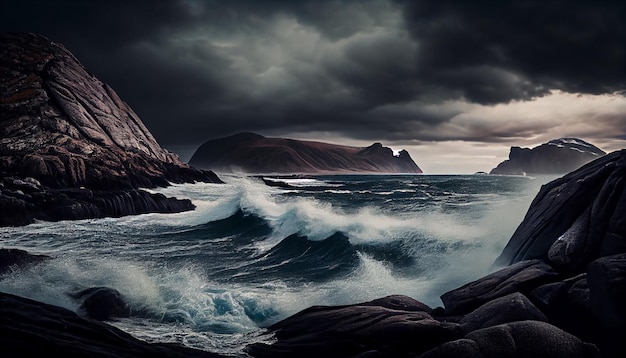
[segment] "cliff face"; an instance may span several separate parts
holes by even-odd
[[[421,169],[414,162],[406,151],[402,150],[398,156],[394,156],[392,150],[377,143],[365,148],[336,145],[327,143],[277,138],[268,138],[252,133],[241,133],[232,136],[208,141],[201,145],[188,163],[198,168],[229,172],[234,171],[241,171],[249,173],[422,173]]]
[[[577,169],[583,165],[606,154],[606,153],[595,146],[582,140],[575,138],[562,138],[555,139],[531,149],[529,148],[511,147],[509,159],[501,163],[495,168],[491,170],[490,174],[518,175],[551,174],[564,174]]]
[[[208,179],[208,175],[192,169],[183,163],[174,155],[161,147],[131,108],[118,97],[114,90],[89,73],[75,57],[61,45],[35,34],[2,34],[0,38],[0,171],[4,176],[11,175],[35,178],[45,185],[56,188],[81,186],[103,188],[129,188],[160,185],[166,180],[175,182]]]
[[[167,212],[193,209],[191,202],[159,197],[137,189],[141,187],[165,186],[172,182],[220,182],[214,173],[196,170],[183,163],[174,155],[161,147],[131,108],[119,98],[113,89],[96,78],[63,46],[37,34],[0,34],[0,177],[0,201],[2,205],[0,225],[28,224],[34,219],[65,219],[123,215],[146,212]],[[65,190],[69,188],[79,188],[88,192]],[[133,194],[128,199],[120,190]]]

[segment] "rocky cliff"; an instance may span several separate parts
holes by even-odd
[[[394,156],[393,151],[379,143],[364,148],[336,145],[327,143],[279,138],[268,138],[252,133],[240,133],[235,135],[206,142],[199,147],[191,159],[189,164],[199,168],[228,172],[239,171],[250,173],[423,173],[411,158],[408,152],[402,150],[398,156]]]
[[[135,190],[141,187],[165,186],[170,182],[220,181],[213,173],[196,170],[181,162],[178,157],[162,148],[130,107],[120,99],[113,89],[96,78],[62,45],[36,34],[0,34],[0,175],[2,179],[0,197],[4,213],[25,212],[23,223],[47,216],[45,205],[58,196],[51,192],[57,189],[80,188],[87,190]],[[90,216],[97,211],[99,216],[110,212],[101,200],[90,200],[90,194],[80,193],[79,207],[86,203],[96,205],[100,210],[73,210],[81,216]],[[141,191],[135,197],[159,202],[160,211],[167,211],[168,201]],[[178,203],[168,200],[174,211],[193,209],[192,203]],[[68,207],[74,202],[72,192],[65,192],[61,194],[67,201],[60,206]],[[117,212],[143,212],[126,205],[126,208],[116,208]],[[3,219],[0,224],[12,224]],[[147,211],[154,211],[148,204]],[[100,192],[99,198],[107,197]]]
[[[539,146],[532,148],[511,147],[509,157],[509,159],[501,163],[495,168],[491,170],[490,174],[519,175],[558,174],[564,174],[577,169],[583,165],[606,154],[605,152],[593,145],[580,139],[574,138],[562,138],[552,140]]]

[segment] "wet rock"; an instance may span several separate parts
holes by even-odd
[[[441,298],[444,304],[446,314],[451,316],[465,314],[492,300],[517,292],[527,294],[537,287],[547,283],[556,281],[559,275],[548,265],[538,260],[530,260],[528,261],[523,261],[502,269],[475,281],[456,289],[443,294]]]
[[[39,255],[28,253],[27,251],[16,249],[12,249],[0,248],[0,275],[10,272],[17,269],[23,269],[49,260],[51,257],[44,255]]]
[[[569,273],[581,273],[588,263],[602,256],[620,253],[626,251],[626,223],[624,219],[626,212],[626,197],[623,189],[626,184],[626,150],[620,150],[609,154],[586,165],[578,170],[544,185],[532,203],[525,217],[496,261],[496,265],[504,265],[530,259],[540,259],[551,263],[557,271]]]
[[[308,357],[331,356],[335,357],[370,356],[400,356],[423,352],[444,342],[462,337],[462,330],[458,324],[438,321],[426,312],[422,311],[424,304],[415,304],[415,300],[394,297],[378,301],[387,307],[400,308],[405,305],[411,310],[387,308],[370,302],[346,306],[317,306],[307,309],[272,326],[268,330],[276,337],[276,342],[271,345],[255,344],[248,346],[248,352],[255,357],[268,357],[291,356]]]
[[[81,311],[86,317],[102,321],[118,317],[130,317],[130,308],[120,293],[116,289],[105,287],[92,287],[69,295],[81,304],[79,307]]]
[[[222,357],[217,354],[188,348],[174,344],[152,344],[139,340],[116,328],[98,321],[82,318],[73,312],[63,308],[0,292],[0,342],[3,357],[63,356],[64,357],[177,357]]]

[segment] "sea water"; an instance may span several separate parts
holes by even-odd
[[[196,206],[194,211],[175,214],[150,214],[117,218],[38,223],[0,230],[1,247],[25,249],[31,253],[50,255],[52,260],[26,270],[15,271],[0,280],[0,290],[78,311],[78,306],[67,294],[89,287],[104,286],[118,289],[132,307],[132,317],[109,322],[143,340],[154,342],[177,342],[192,347],[228,354],[242,355],[246,343],[267,339],[262,329],[311,305],[336,305],[358,303],[393,294],[407,295],[433,307],[441,306],[440,294],[480,277],[495,269],[493,263],[523,217],[540,186],[550,179],[491,175],[360,175],[261,177],[222,175],[225,184],[184,184],[153,190],[169,196],[191,199]]]

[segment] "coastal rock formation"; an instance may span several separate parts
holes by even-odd
[[[9,294],[0,292],[0,343],[3,357],[25,357],[58,355],[66,357],[169,357],[199,357],[214,358],[223,356],[217,354],[188,348],[174,344],[152,344],[139,340],[124,332],[114,327],[98,321],[82,318],[73,312],[63,308],[46,304]]]
[[[421,169],[414,162],[407,151],[403,150],[396,157],[391,149],[379,143],[363,148],[330,144],[326,143],[279,138],[269,138],[253,133],[240,133],[232,136],[208,141],[201,145],[194,154],[188,164],[198,168],[226,172],[239,171],[250,173],[422,173]]]
[[[116,317],[130,317],[130,308],[118,290],[107,287],[93,287],[70,294],[72,298],[80,303],[79,310],[85,317],[103,321]]]
[[[544,185],[533,202],[526,216],[497,260],[495,265],[504,267],[484,277],[441,295],[443,307],[431,308],[407,297],[397,296],[360,304],[347,306],[310,308],[269,327],[266,333],[274,337],[275,343],[255,343],[248,346],[248,352],[255,357],[288,356],[314,356],[316,351],[337,357],[528,357],[626,357],[626,235],[626,193],[626,149],[602,157],[563,177]],[[387,300],[404,304],[388,305]],[[375,329],[365,329],[369,324]]]
[[[495,168],[491,170],[490,174],[519,175],[558,174],[564,174],[577,169],[583,165],[600,157],[607,154],[595,146],[580,139],[574,138],[561,138],[552,140],[539,146],[532,148],[511,147],[509,157],[509,159],[501,163]]]
[[[16,249],[12,249],[0,248],[0,275],[7,273],[9,273],[14,270],[23,269],[51,259],[51,257],[44,255],[37,255],[29,253],[27,251]]]
[[[178,157],[162,148],[130,107],[120,99],[113,89],[96,78],[63,46],[37,34],[0,34],[0,175],[3,179],[0,191],[3,214],[12,214],[13,219],[3,219],[0,225],[22,225],[36,219],[46,219],[54,213],[41,208],[53,197],[67,197],[66,207],[81,206],[85,199],[82,192],[77,199],[70,192],[56,193],[57,189],[82,188],[95,191],[114,190],[126,190],[167,185],[171,182],[220,182],[215,173],[196,170],[181,162]],[[148,207],[147,211],[162,211],[169,201],[176,211],[193,209],[190,203],[176,204],[176,200],[152,197],[147,193],[141,193],[136,198],[159,203],[158,208]],[[81,210],[79,216],[97,217],[111,215],[106,206],[115,205],[116,198],[107,199],[101,191],[97,199],[88,202],[99,210],[92,216]],[[136,213],[130,205],[124,213]]]
[[[609,154],[543,186],[531,204],[525,217],[512,236],[497,261],[499,265],[511,264],[523,260],[540,259],[551,264],[557,271],[566,272],[579,271],[583,269],[592,261],[601,257],[626,252],[626,190],[626,150],[621,150]]]

